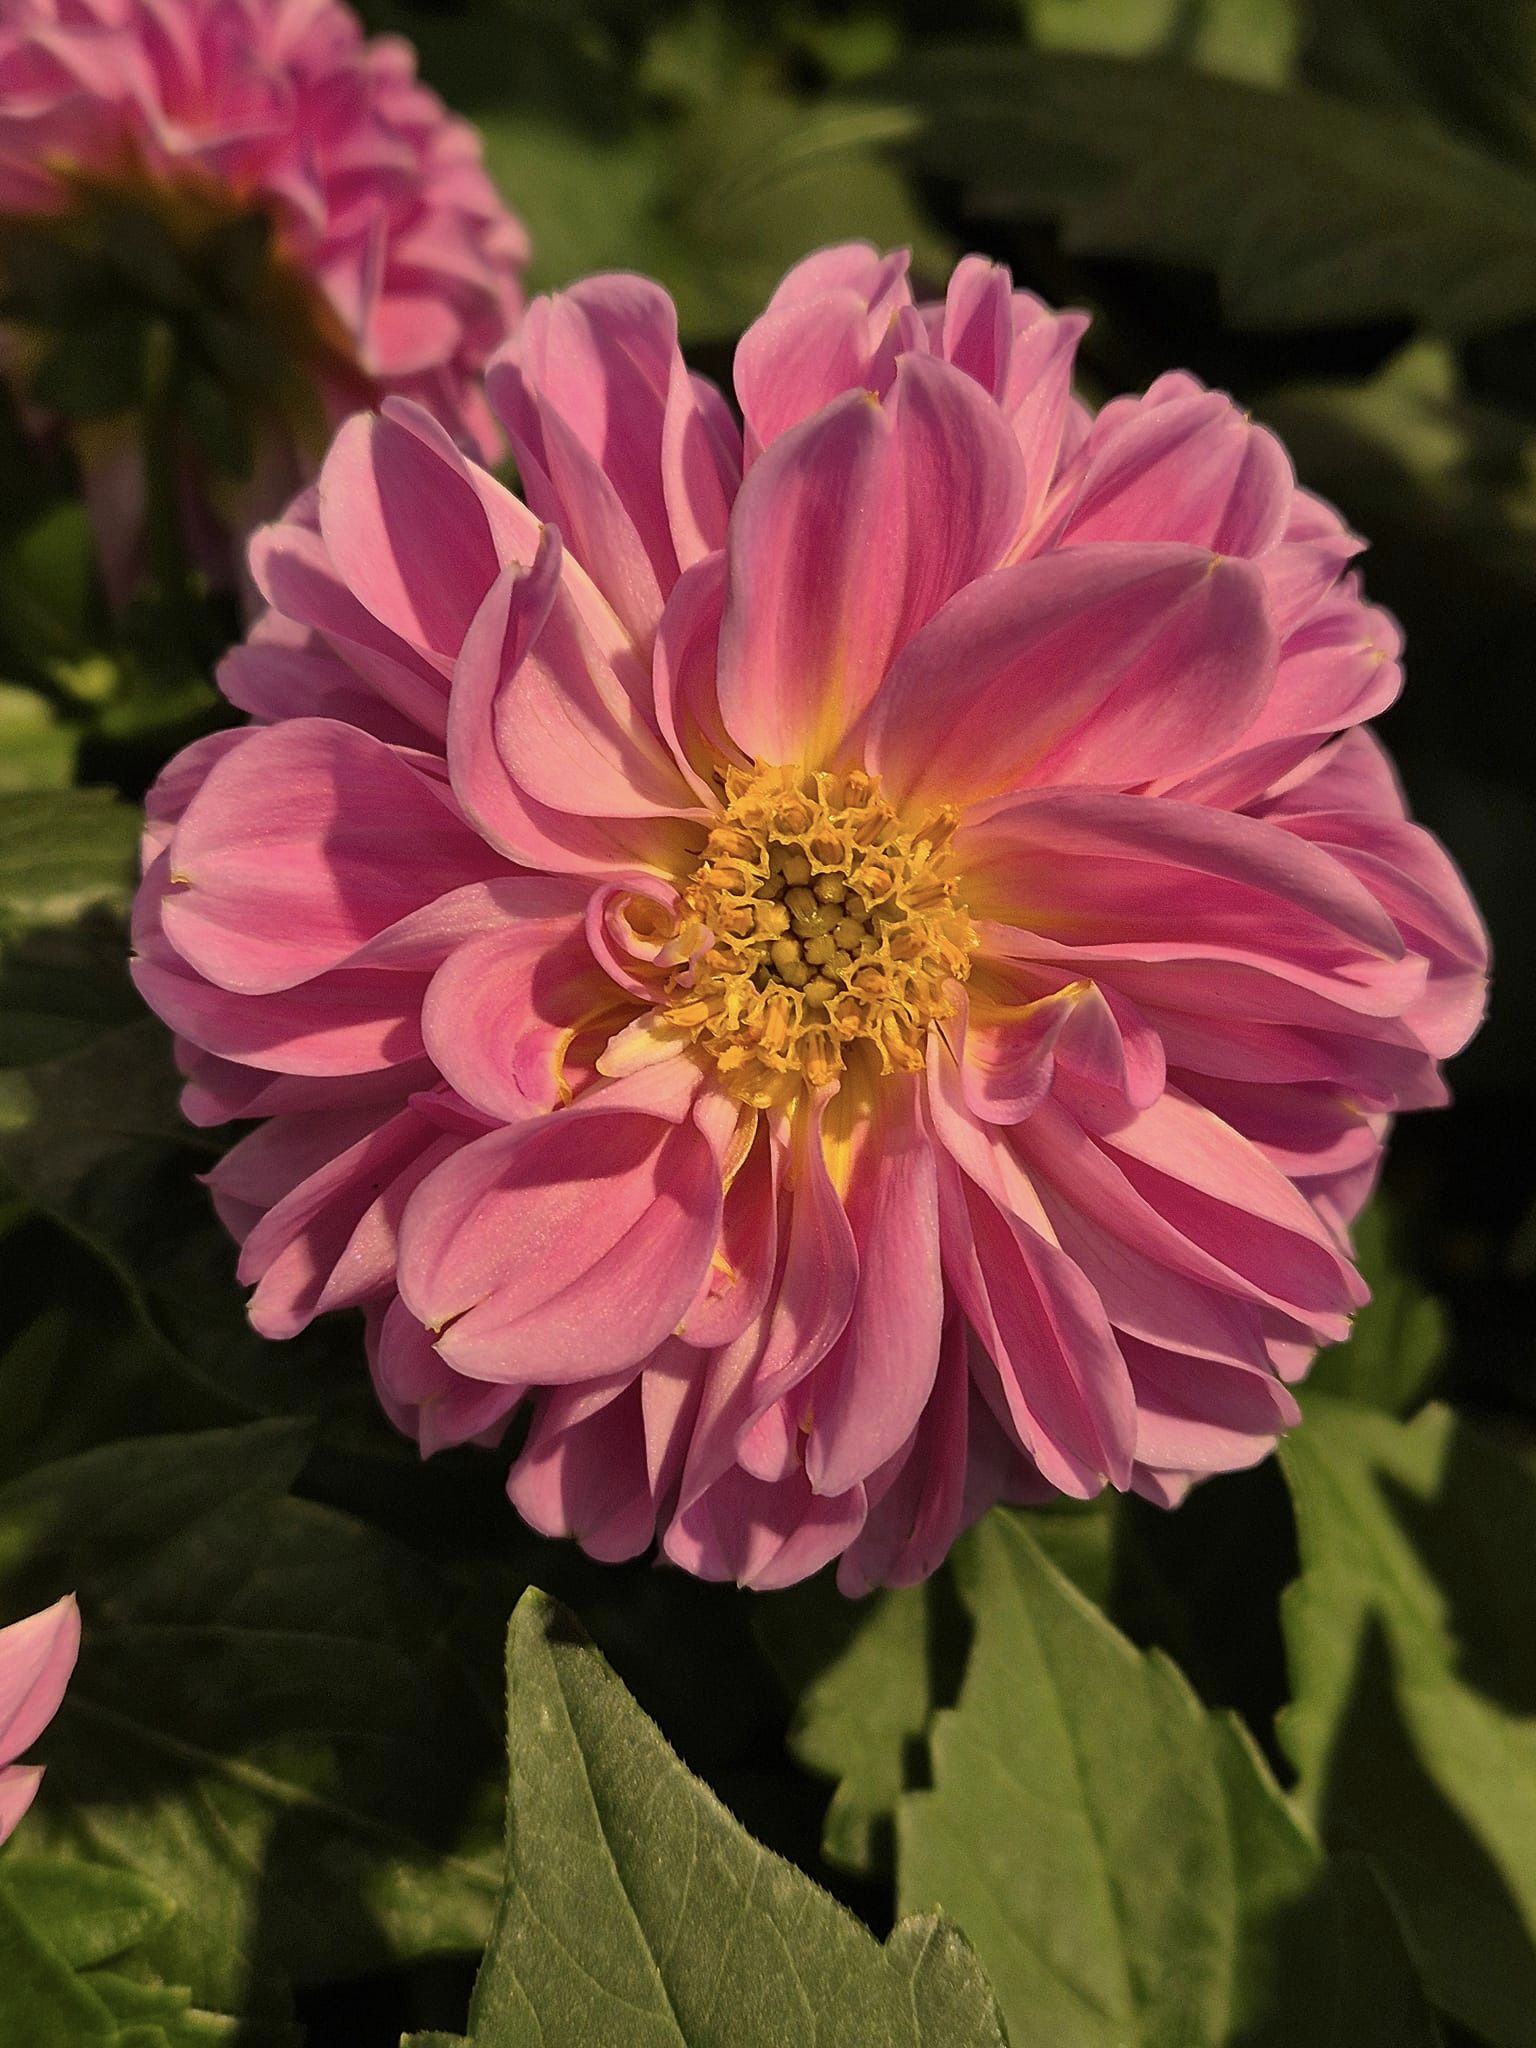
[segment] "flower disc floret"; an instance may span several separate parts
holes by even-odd
[[[879,1073],[922,1071],[929,1025],[954,1015],[954,987],[968,976],[977,935],[961,904],[950,846],[957,814],[946,807],[908,828],[865,771],[730,770],[725,777],[726,807],[682,896],[686,913],[708,937],[707,950],[676,973],[668,991],[665,1021],[692,1033],[733,1095],[760,1109],[786,1104],[801,1081],[816,1090],[833,1086],[860,1045]]]

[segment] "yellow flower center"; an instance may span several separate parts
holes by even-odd
[[[784,1104],[803,1081],[818,1089],[840,1078],[856,1045],[869,1046],[882,1072],[922,1070],[928,1025],[953,1013],[953,986],[967,977],[978,936],[960,901],[948,844],[957,820],[948,809],[909,827],[883,797],[877,779],[861,771],[813,773],[771,768],[727,771],[724,806],[684,894],[684,917],[709,933],[711,943],[667,983],[665,1021],[693,1033],[734,1095],[760,1108]]]

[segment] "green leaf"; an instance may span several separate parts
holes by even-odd
[[[0,1612],[27,1612],[65,1587],[77,1588],[86,1627],[79,1669],[41,1750],[49,1775],[25,1828],[26,1854],[129,1873],[179,1909],[138,1951],[161,1982],[187,1987],[196,2005],[215,2011],[270,2011],[274,1983],[320,1981],[407,1959],[474,1949],[483,1941],[497,1885],[488,1786],[495,1744],[493,1707],[455,1619],[461,1602],[437,1575],[399,1544],[345,1515],[287,1496],[311,1440],[305,1429],[274,1423],[240,1430],[123,1441],[40,1470],[0,1488]]]
[[[92,1169],[136,1140],[208,1143],[184,1125],[177,1109],[177,1080],[163,1029],[152,1019],[141,1018],[100,1036],[81,1049],[0,1078],[0,1172],[36,1203],[66,1216]]]
[[[1232,2042],[1315,2048],[1401,2048],[1435,2041],[1434,2029],[1379,1901],[1370,1918],[1372,1996],[1359,1996],[1361,1928],[1351,1908],[1351,1885],[1330,1872],[1237,1723],[1207,1713],[1167,1658],[1138,1653],[1046,1559],[1018,1519],[990,1516],[972,1537],[961,1582],[975,1625],[974,1648],[957,1708],[937,1717],[932,1736],[933,1790],[905,1796],[898,1825],[901,1909],[943,1904],[970,1937],[992,1979],[1014,2038],[1064,2048],[1216,2048]]]
[[[920,153],[926,166],[965,181],[972,204],[988,212],[1061,218],[1071,248],[1144,257],[1216,272],[1229,318],[1237,325],[1285,328],[1409,316],[1450,337],[1481,334],[1536,313],[1536,181],[1425,123],[1303,90],[1269,91],[1173,64],[957,46],[930,50],[897,83],[928,118]]]
[[[756,1622],[758,1634],[797,1705],[789,1746],[801,1765],[837,1781],[824,1822],[822,1851],[832,1864],[861,1874],[890,1873],[894,1861],[893,1816],[937,1699],[951,1698],[963,1665],[965,1631],[947,1575],[939,1574],[919,1586],[878,1591],[857,1604],[844,1598],[826,1574],[762,1603]]]
[[[812,1881],[756,1843],[681,1764],[567,1612],[531,1590],[514,1613],[507,1645],[509,1775],[505,1881],[496,1923],[471,2005],[469,2048],[780,2048],[788,2042],[880,2043],[883,2048],[1002,2048],[995,2006],[975,1959],[954,1929],[937,1920],[902,1922],[884,1947]]]
[[[756,67],[722,61],[710,91],[679,88],[673,67],[663,75],[680,100],[598,133],[539,114],[488,113],[482,125],[487,163],[507,197],[527,219],[535,249],[535,282],[547,289],[603,267],[639,268],[656,277],[676,297],[684,340],[732,338],[759,310],[785,270],[816,245],[862,236],[884,246],[912,244],[921,261],[942,262],[943,248],[917,209],[888,153],[911,136],[914,119],[902,108],[846,99],[803,100]]]
[[[0,796],[19,791],[66,788],[72,782],[78,734],[59,720],[52,706],[38,692],[14,684],[0,683]]]
[[[3,1877],[4,1865],[0,1863],[0,2016],[10,2037],[34,2048],[115,2048],[120,2036],[109,2009],[48,1944],[36,1935],[11,1898]]]
[[[0,795],[0,932],[26,925],[69,923],[100,904],[125,909],[133,887],[133,863],[140,823],[139,812],[104,789],[16,792]]]
[[[1530,2048],[1536,2041],[1536,1592],[1524,1563],[1536,1550],[1536,1478],[1446,1409],[1433,1405],[1408,1424],[1344,1404],[1319,1402],[1280,1452],[1295,1507],[1302,1571],[1283,1604],[1294,1697],[1280,1731],[1299,1774],[1298,1794],[1328,1839],[1370,1850],[1403,1910],[1436,2003],[1499,2048]]]
[[[1354,0],[1345,8],[1329,0],[1304,0],[1306,72],[1319,83],[1374,105],[1393,104],[1426,110],[1448,126],[1515,160],[1530,161],[1536,139],[1536,14],[1527,0],[1457,0],[1453,7],[1436,0]]]
[[[35,1934],[48,1943],[76,1971],[111,1962],[163,1929],[175,1917],[176,1903],[161,1891],[125,1870],[68,1862],[52,1862],[28,1854],[24,1835],[0,1865],[8,1894]]]
[[[135,1949],[176,1915],[175,1903],[121,1870],[39,1860],[11,1849],[0,1860],[0,2028],[6,2041],[103,2043],[115,2048],[263,2048],[296,2048],[297,2033],[283,2020],[256,2023],[195,2008],[186,1989],[161,1983]]]
[[[102,908],[69,925],[0,934],[0,1068],[39,1066],[77,1053],[114,1027],[143,1020],[143,1007],[125,972],[126,936],[120,919]],[[15,1107],[2,1121],[15,1127],[32,1113],[19,1095]]]
[[[755,1631],[796,1705],[789,1746],[800,1763],[836,1782],[824,1823],[822,1852],[833,1865],[862,1875],[889,1874],[893,1868],[895,1814],[899,1799],[927,1770],[923,1738],[935,1709],[953,1703],[969,1645],[969,1630],[947,1567],[917,1587],[883,1589],[856,1603],[839,1594],[828,1572],[759,1605]],[[1102,1603],[1108,1594],[1114,1521],[1109,1501],[1088,1507],[1027,1513],[1027,1526],[1054,1562],[1090,1597]]]
[[[1385,545],[1395,578],[1438,606],[1475,588],[1479,605],[1530,605],[1536,594],[1536,448],[1528,419],[1468,396],[1453,352],[1441,342],[1421,338],[1402,349],[1368,380],[1297,383],[1267,397],[1260,408],[1264,419],[1282,435],[1310,486],[1336,497],[1378,551]]]
[[[1278,85],[1289,79],[1296,50],[1298,25],[1291,0],[1185,0],[1023,0],[1032,39],[1041,49],[1073,51],[1119,57],[1173,56],[1218,73],[1266,85]]]
[[[1352,1399],[1367,1407],[1403,1414],[1420,1403],[1445,1354],[1449,1334],[1443,1307],[1394,1262],[1392,1217],[1380,1198],[1360,1218],[1353,1229],[1356,1260],[1371,1289],[1372,1299],[1355,1317],[1347,1342],[1322,1351],[1306,1382],[1303,1397],[1308,1402],[1318,1394]]]

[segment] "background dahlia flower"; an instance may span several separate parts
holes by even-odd
[[[779,1587],[838,1557],[846,1591],[921,1578],[986,1504],[1128,1488],[1171,1504],[1201,1475],[1254,1464],[1298,1416],[1290,1386],[1366,1297],[1348,1248],[1393,1112],[1445,1100],[1437,1063],[1467,1041],[1484,1004],[1485,945],[1476,911],[1445,852],[1407,816],[1389,761],[1363,724],[1398,692],[1398,634],[1348,566],[1362,544],[1296,483],[1282,447],[1223,398],[1177,373],[1091,417],[1069,388],[1081,315],[1053,313],[978,258],[958,266],[943,304],[914,304],[902,258],[845,246],[799,265],[739,345],[734,378],[744,426],[680,358],[671,302],[641,278],[600,277],[534,306],[488,380],[523,475],[526,507],[465,458],[419,408],[396,402],[341,429],[314,493],[253,542],[252,571],[271,608],[222,668],[223,690],[255,723],[188,748],[152,792],[137,932],[139,987],[179,1036],[192,1119],[263,1118],[211,1175],[261,1331],[280,1338],[330,1307],[362,1305],[380,1399],[426,1452],[529,1420],[509,1492],[528,1521],[615,1560],[651,1544],[692,1573]]]
[[[73,1596],[67,1596],[48,1609],[0,1629],[0,1844],[10,1836],[33,1802],[44,1775],[42,1767],[19,1764],[16,1760],[35,1742],[57,1713],[77,1658],[80,1639],[79,1613]]]
[[[484,173],[478,136],[416,80],[413,50],[398,37],[368,40],[340,0],[8,0],[0,20],[0,304],[13,325],[6,350],[24,392],[81,422],[79,442],[109,571],[121,577],[144,513],[142,458],[124,416],[173,408],[200,485],[223,473],[225,519],[236,533],[277,510],[312,473],[332,426],[387,393],[407,394],[487,460],[502,446],[483,396],[483,368],[519,311],[526,238]],[[209,521],[208,491],[189,489],[188,518]]]

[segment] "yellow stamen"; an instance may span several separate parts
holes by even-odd
[[[954,1014],[953,984],[966,980],[978,936],[959,899],[948,845],[956,820],[945,811],[907,828],[871,776],[861,771],[812,773],[771,767],[726,771],[725,804],[684,893],[683,917],[705,927],[714,939],[704,956],[679,965],[668,983],[661,1013],[667,1023],[690,1032],[737,1098],[758,1108],[786,1107],[804,1084],[820,1090],[838,1081],[856,1044],[867,1043],[878,1072],[921,1071],[929,1025]]]

